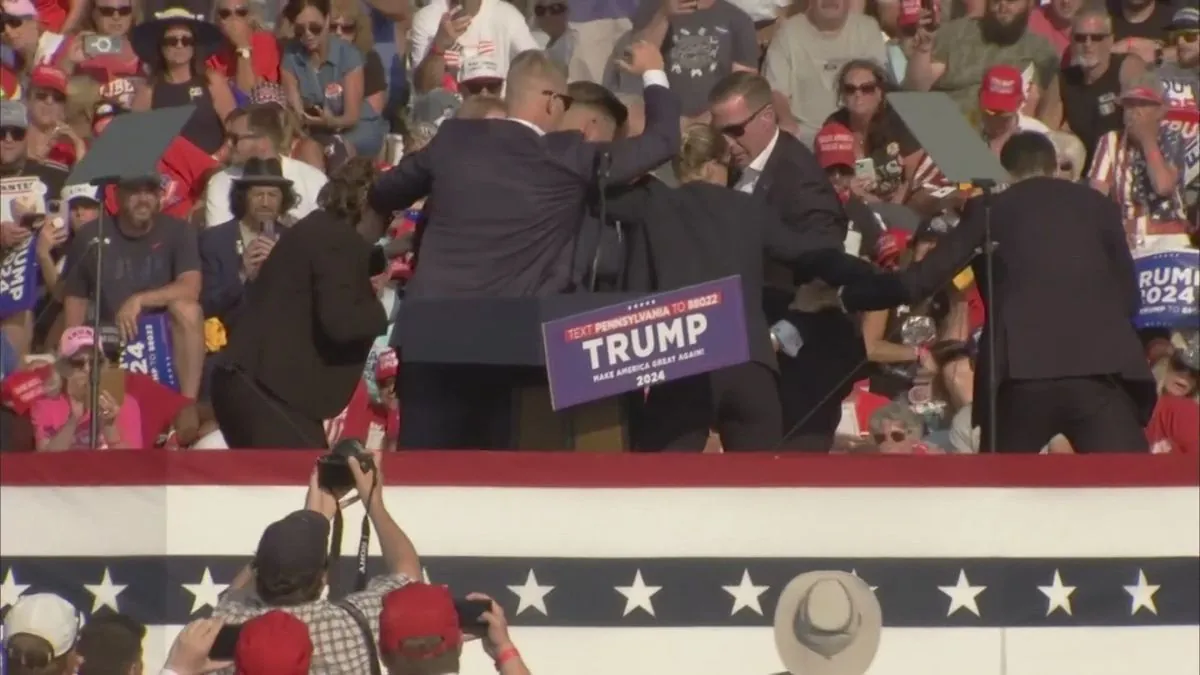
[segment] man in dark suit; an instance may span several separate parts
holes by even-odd
[[[383,235],[383,222],[367,209],[363,197],[374,175],[367,160],[354,160],[330,180],[319,200],[320,208],[287,229],[280,237],[253,282],[247,286],[238,325],[213,372],[211,397],[214,413],[230,448],[327,448],[323,422],[343,411],[360,379],[372,341],[386,330],[386,314],[372,287],[371,278],[386,266],[370,244]]]
[[[624,68],[644,78],[648,125],[643,135],[606,144],[591,143],[578,131],[556,131],[570,103],[564,70],[539,51],[523,52],[513,60],[506,79],[507,119],[446,120],[430,144],[389,171],[370,192],[371,207],[387,215],[427,196],[429,217],[417,232],[415,271],[406,288],[406,300],[468,296],[515,297],[560,293],[571,288],[571,266],[575,240],[598,171],[607,171],[611,185],[629,182],[671,158],[679,148],[679,101],[668,88],[660,51],[648,45],[636,43]],[[422,448],[505,447],[509,444],[510,394],[520,381],[511,369],[406,363],[400,374],[399,391],[405,413],[401,446]],[[405,320],[403,306],[397,320]]]
[[[561,292],[569,286],[568,266],[561,263],[579,229],[583,209],[598,168],[605,160],[611,184],[627,183],[669,159],[677,151],[680,137],[678,100],[667,87],[661,53],[639,43],[625,68],[644,77],[648,125],[644,135],[607,144],[591,143],[578,131],[554,132],[571,103],[563,70],[540,51],[523,52],[514,59],[506,79],[507,119],[447,120],[427,147],[403,160],[380,179],[370,192],[370,204],[380,214],[391,214],[426,196],[434,207],[418,235],[416,269],[405,291],[408,298],[470,296],[517,297]]]
[[[839,198],[813,153],[793,136],[779,129],[770,86],[759,74],[736,71],[719,81],[710,94],[712,125],[729,140],[734,164],[742,171],[730,181],[733,188],[760,198],[773,208],[788,227],[805,240],[805,248],[843,249],[849,223]],[[788,310],[795,286],[816,277],[834,279],[840,272],[809,266],[794,268],[775,260],[768,260],[765,269],[767,287],[763,299],[768,322],[791,322],[804,342],[794,356],[780,355],[780,393],[783,410],[783,449],[826,452],[832,447],[834,433],[841,416],[841,405],[865,359],[865,349],[856,325],[847,316],[834,312],[805,315]]]
[[[993,297],[982,287],[989,321],[995,321],[995,345],[990,344],[985,330],[977,363],[973,412],[974,423],[982,428],[982,449],[987,451],[990,427],[996,426],[996,451],[1037,453],[1058,433],[1065,435],[1077,453],[1148,450],[1144,429],[1156,402],[1155,385],[1132,321],[1141,301],[1120,212],[1111,200],[1085,186],[1054,178],[1057,166],[1054,145],[1041,133],[1021,132],[1012,137],[1001,151],[1001,162],[1017,182],[993,198],[991,215],[995,272]],[[961,221],[926,258],[898,275],[885,275],[841,288],[840,299],[847,312],[914,303],[943,287],[957,272],[970,263],[977,279],[985,279],[986,256],[980,255],[985,239],[984,209],[979,197],[967,203]],[[996,420],[988,419],[987,361],[990,350],[995,352],[997,381]]]

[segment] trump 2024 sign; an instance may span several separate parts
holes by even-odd
[[[546,366],[553,410],[560,410],[586,402],[743,363],[749,360],[745,315],[740,277],[732,276],[593,310],[542,324]]]

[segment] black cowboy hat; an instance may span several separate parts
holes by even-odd
[[[226,39],[219,27],[212,23],[182,7],[172,7],[156,13],[152,17],[133,28],[130,39],[135,54],[144,62],[154,63],[157,59],[162,40],[169,26],[185,26],[192,32],[197,53],[202,56],[208,56],[226,44]]]
[[[233,179],[234,183],[244,185],[274,186],[283,188],[292,186],[293,182],[283,176],[281,160],[273,158],[268,159],[252,158],[244,163],[241,175]]]

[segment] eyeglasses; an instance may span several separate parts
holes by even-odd
[[[33,93],[33,98],[38,101],[44,102],[65,103],[66,99],[66,95],[61,92],[53,90],[38,90]]]
[[[186,35],[176,36],[165,36],[162,41],[162,45],[165,47],[180,47],[184,48],[193,47],[195,43],[194,37]]]
[[[324,26],[318,22],[310,22],[308,23],[299,23],[294,25],[294,33],[297,38],[303,37],[304,35],[309,34],[315,37],[321,35],[324,31]]]
[[[1104,41],[1111,37],[1111,34],[1107,33],[1073,33],[1072,38],[1076,44],[1099,43]]]
[[[20,142],[25,140],[27,131],[26,129],[15,127],[4,127],[0,129],[0,139]]]
[[[718,128],[719,133],[734,138],[740,138],[745,134],[747,126],[753,122],[759,115],[771,105],[771,103],[767,103],[756,110],[748,117],[740,123],[732,124]]]
[[[574,102],[574,98],[568,95],[548,90],[543,90],[542,94],[551,98],[551,100],[559,100],[562,104],[565,111],[570,108]]]
[[[879,433],[873,434],[874,440],[878,443],[883,443],[889,440],[898,443],[907,440],[907,434],[902,431],[894,430],[887,434]]]
[[[26,21],[24,18],[12,16],[4,16],[0,18],[0,26],[15,29],[20,28]]]
[[[874,95],[879,89],[878,83],[873,82],[857,85],[847,83],[842,85],[842,92],[844,96],[851,96],[860,93],[864,95]]]
[[[97,5],[94,10],[101,16],[107,18],[111,18],[119,16],[123,18],[131,16],[133,12],[133,8],[129,5],[119,6],[107,6]]]
[[[554,3],[547,5],[539,5],[534,8],[534,14],[539,17],[548,16],[556,16],[565,13],[567,8],[565,4],[559,3]]]
[[[67,360],[67,363],[73,368],[77,370],[82,370],[90,368],[93,360],[89,357],[82,357],[76,356]]]
[[[357,22],[330,22],[330,30],[333,32],[347,35],[354,34],[356,31]]]
[[[249,14],[249,10],[245,7],[237,7],[232,9],[226,8],[222,8],[217,11],[217,16],[221,19],[228,19],[234,16],[241,18],[246,18]]]
[[[470,95],[476,95],[485,94],[498,96],[503,89],[503,81],[469,81],[465,83],[460,83],[460,88]]]
[[[1168,33],[1168,43],[1173,43],[1177,41],[1182,41],[1189,44],[1197,42],[1200,38],[1200,30],[1181,30],[1179,31],[1172,31]]]

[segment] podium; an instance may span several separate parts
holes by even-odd
[[[579,293],[537,297],[410,299],[402,301],[391,343],[400,349],[405,369],[411,364],[442,366],[460,373],[499,373],[499,380],[512,383],[505,401],[491,396],[490,405],[505,406],[508,414],[507,438],[497,440],[500,447],[525,450],[571,450],[589,452],[620,452],[629,448],[629,425],[622,395],[553,412],[546,378],[541,326],[543,322],[639,298],[641,294],[617,293]]]

